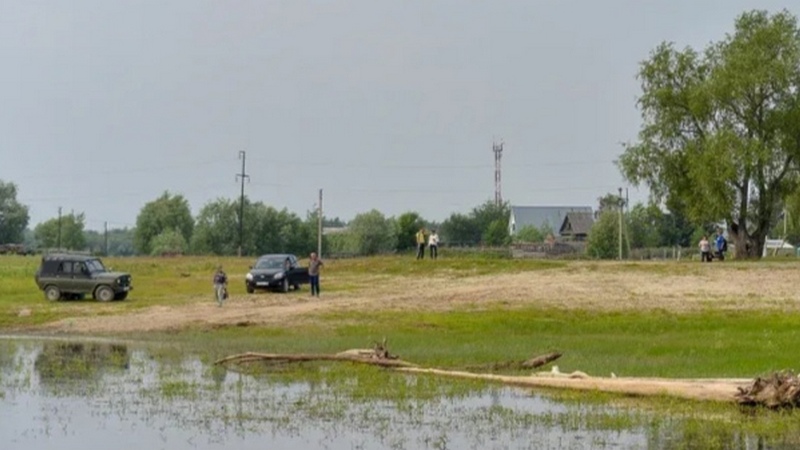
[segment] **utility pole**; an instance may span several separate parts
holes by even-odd
[[[623,260],[623,214],[624,202],[622,196],[622,189],[620,186],[619,191],[619,237],[618,242],[619,240],[619,260]]]
[[[108,223],[106,220],[104,223],[104,256],[108,256]]]
[[[249,183],[250,176],[245,172],[246,165],[246,151],[239,151],[239,159],[241,159],[242,163],[241,173],[236,175],[236,180],[241,182],[240,202],[239,219],[239,235],[238,256],[241,257],[243,249],[243,224],[244,216],[243,218],[244,210],[244,184],[246,179]]]
[[[320,258],[322,257],[322,242],[323,220],[323,190],[319,188],[318,212],[317,210],[318,220],[318,232],[317,249],[317,253]]]
[[[61,250],[62,220],[62,207],[58,206],[58,226],[57,243],[57,247],[59,251]]]
[[[499,207],[502,203],[501,184],[501,163],[502,153],[504,144],[502,141],[498,144],[494,143],[492,148],[494,153],[495,161],[495,174],[494,178],[495,184],[495,205]]]

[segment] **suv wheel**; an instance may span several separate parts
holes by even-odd
[[[108,286],[99,286],[96,290],[94,295],[96,299],[103,302],[107,302],[113,300],[115,296],[114,291]]]
[[[285,293],[289,291],[289,283],[288,279],[284,278],[284,279],[281,286],[281,290]]]
[[[45,295],[48,301],[56,301],[60,300],[62,295],[60,290],[57,286],[50,285],[45,288]]]

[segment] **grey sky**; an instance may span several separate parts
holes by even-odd
[[[506,1],[199,1],[68,1],[0,0],[0,179],[18,184],[20,200],[31,207],[31,226],[57,215],[57,207],[86,214],[88,228],[132,226],[141,207],[167,190],[187,196],[195,213],[208,201],[217,197],[238,198],[238,151],[245,149],[251,181],[245,188],[250,198],[303,215],[315,205],[318,188],[324,188],[326,215],[346,219],[375,207],[390,216],[414,209],[430,220],[442,220],[453,212],[463,212],[493,197],[493,138],[504,140],[503,197],[514,205],[596,205],[596,198],[623,185],[614,163],[624,141],[634,140],[641,120],[635,106],[638,65],[661,40],[699,47],[731,31],[736,15],[753,8],[800,12],[783,1],[728,0]],[[643,200],[647,194],[631,189],[632,200]]]

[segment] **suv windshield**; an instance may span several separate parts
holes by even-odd
[[[265,258],[257,261],[255,268],[258,269],[280,269],[284,267],[285,258]]]
[[[105,272],[105,268],[101,262],[100,261],[95,259],[96,260],[88,260],[85,262],[87,269],[88,267],[89,272]]]

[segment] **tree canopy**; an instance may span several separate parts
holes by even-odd
[[[10,182],[7,183],[0,180],[0,244],[9,243],[22,243],[24,239],[24,233],[29,221],[29,214],[28,207],[22,204],[17,201],[17,189],[15,184]]]
[[[750,11],[737,18],[733,33],[699,51],[689,48],[678,50],[672,43],[661,43],[640,66],[642,93],[638,101],[643,118],[638,141],[626,147],[618,163],[624,176],[635,185],[647,184],[655,203],[665,202],[671,211],[680,211],[696,223],[727,222],[738,257],[758,257],[768,232],[775,222],[784,198],[798,187],[797,169],[800,158],[800,31],[795,17],[785,11],[770,15],[764,11]]]
[[[316,219],[304,222],[296,215],[285,209],[278,210],[261,202],[253,202],[245,196],[244,204],[243,255],[257,255],[267,253],[289,253],[304,254],[316,248]],[[197,216],[190,247],[193,252],[199,254],[232,255],[237,253],[239,242],[238,228],[239,200],[221,198],[205,204]]]
[[[172,195],[168,192],[164,192],[160,197],[144,205],[137,217],[134,239],[134,245],[139,254],[150,254],[152,250],[151,241],[157,236],[167,230],[178,230],[186,242],[190,242],[194,226],[194,222],[188,202],[182,195]]]
[[[79,214],[70,213],[59,218],[53,218],[39,224],[35,227],[34,232],[35,238],[40,248],[58,248],[72,250],[83,250],[87,248],[86,237],[84,233],[85,221],[85,217],[83,213]]]

